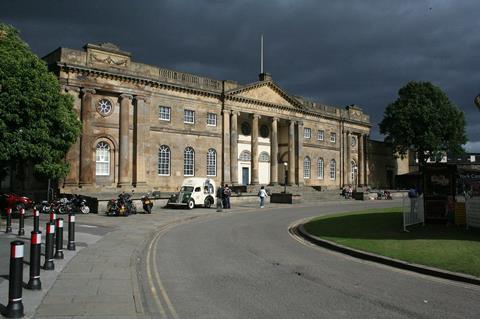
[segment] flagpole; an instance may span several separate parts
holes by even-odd
[[[263,68],[263,34],[261,34],[261,72],[259,73],[263,74],[264,73]]]

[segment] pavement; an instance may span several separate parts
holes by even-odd
[[[65,260],[55,260],[55,271],[41,271],[42,291],[23,290],[23,300],[26,318],[149,318],[142,303],[142,292],[139,285],[136,265],[146,256],[151,241],[159,231],[193,219],[258,209],[258,201],[250,203],[242,203],[220,213],[213,209],[197,208],[193,210],[154,208],[152,215],[137,214],[126,217],[108,217],[102,214],[77,215],[76,224],[76,241],[77,249],[73,251],[64,250]],[[13,219],[13,234],[4,234],[5,225],[3,219],[0,230],[0,279],[0,306],[5,307],[8,301],[8,278],[9,242],[17,239],[18,221]],[[25,242],[25,260],[28,261],[29,235],[22,238]],[[30,235],[32,218],[26,220],[25,233]],[[24,268],[24,282],[29,280],[29,268],[27,264]],[[268,208],[285,207],[285,204],[267,204]],[[67,223],[65,223],[64,240],[66,248],[67,230]],[[315,203],[293,205],[296,206],[311,206]],[[48,217],[42,216],[42,227]],[[150,291],[153,295],[159,292]]]

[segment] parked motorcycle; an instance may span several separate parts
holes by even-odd
[[[76,194],[75,193],[70,201],[73,211],[81,212],[83,214],[87,214],[90,212],[90,208],[89,207],[86,203],[86,199],[79,195]]]
[[[137,212],[136,207],[133,202],[130,194],[125,193],[121,193],[116,200],[114,199],[110,200],[107,205],[107,209],[106,214],[109,216],[127,216],[131,214],[136,214]]]
[[[142,196],[141,199],[143,207],[144,212],[147,214],[151,214],[153,206],[153,202],[150,198],[150,194],[149,193],[147,194]]]
[[[53,206],[53,202],[50,202],[46,200],[43,200],[37,207],[40,213],[49,214],[52,209],[54,205]]]
[[[59,214],[69,214],[72,210],[72,206],[70,201],[66,198],[61,198],[55,203],[56,205],[56,212]]]

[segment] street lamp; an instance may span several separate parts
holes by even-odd
[[[284,192],[286,195],[286,190],[288,178],[288,163],[286,162],[283,163],[284,167]]]

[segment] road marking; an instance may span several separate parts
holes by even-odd
[[[98,226],[85,224],[77,224],[78,227],[93,228],[98,228]]]
[[[175,319],[179,319],[179,317],[164,287],[160,278],[157,263],[157,259],[156,257],[158,240],[168,229],[167,227],[166,229],[158,234],[156,239],[155,240],[154,248],[153,253],[153,262],[155,278],[156,278],[161,293],[168,308]]]
[[[154,298],[153,298],[163,318],[168,318],[159,298],[153,281],[150,265],[151,261],[150,259],[151,255],[152,247],[154,240],[153,239],[150,243],[147,254],[147,260],[146,264],[147,268],[147,274],[151,292]]]

